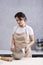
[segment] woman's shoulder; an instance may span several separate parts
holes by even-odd
[[[33,29],[31,26],[27,25],[26,24],[27,29]]]
[[[32,27],[27,25],[28,26],[26,26],[28,31],[30,35],[34,34],[33,29]]]

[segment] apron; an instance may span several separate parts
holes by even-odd
[[[21,33],[17,33],[15,30],[14,34],[15,44],[15,51],[13,52],[17,51],[17,52],[21,50],[21,49],[24,50],[25,56],[26,57],[32,57],[31,49],[30,47],[27,54],[25,44],[23,47],[22,45],[23,43],[27,44],[28,43],[27,40],[27,30],[25,28],[25,32]],[[17,26],[17,28],[16,31],[18,28]],[[20,44],[20,49],[19,47]],[[28,40],[29,42],[29,39]]]

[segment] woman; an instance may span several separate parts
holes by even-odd
[[[12,37],[11,50],[13,52],[14,52],[16,47],[16,50],[21,50],[19,49],[25,48],[25,57],[32,57],[31,48],[31,47],[34,43],[34,36],[33,29],[25,23],[27,19],[24,13],[23,12],[19,12],[14,15],[16,16],[14,16],[18,25],[14,27]]]

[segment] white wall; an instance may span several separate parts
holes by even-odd
[[[15,22],[14,16],[16,12],[21,11],[25,13],[28,19],[27,23],[29,26],[30,24],[32,28],[33,28],[35,36],[35,40],[38,38],[43,38],[43,0],[0,0],[0,49],[8,49],[9,50],[10,49],[11,41],[11,37],[13,26],[17,25],[16,24],[16,20]]]

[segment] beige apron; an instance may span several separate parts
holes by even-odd
[[[31,50],[31,49],[30,47],[27,54],[26,51],[26,47],[21,45],[24,43],[27,44],[27,32],[25,28],[25,32],[21,33],[20,34],[15,31],[14,35],[15,43],[15,51],[21,51],[19,50],[24,49],[25,55],[25,57],[32,57]],[[20,49],[19,47],[20,44]],[[16,28],[16,30],[17,30],[17,29]]]

